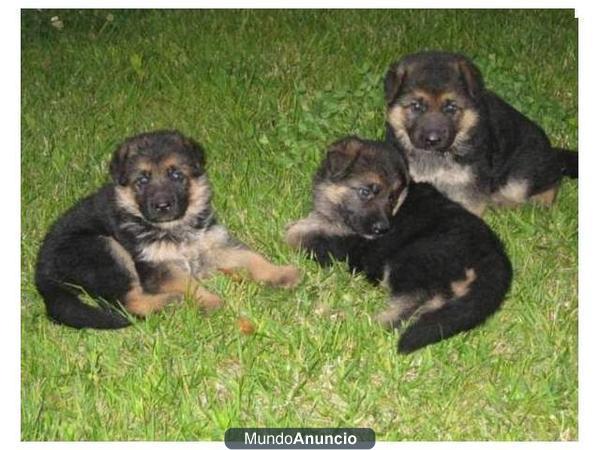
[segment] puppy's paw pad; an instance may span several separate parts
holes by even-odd
[[[277,271],[274,275],[270,281],[271,285],[288,289],[292,288],[298,285],[302,277],[300,270],[294,266],[286,266],[278,267]]]

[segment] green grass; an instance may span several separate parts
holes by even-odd
[[[555,145],[577,147],[577,24],[572,11],[112,11],[113,20],[107,20],[108,11],[24,11],[22,17],[22,344],[21,437],[25,440],[219,440],[230,426],[372,426],[379,440],[577,440],[577,182],[565,181],[555,208],[528,207],[487,213],[485,218],[505,242],[516,272],[513,287],[502,311],[481,328],[405,357],[395,354],[396,336],[373,324],[372,315],[384,307],[387,293],[348,273],[343,265],[323,270],[281,242],[285,224],[308,213],[311,177],[328,143],[350,132],[373,138],[382,137],[384,112],[382,78],[390,62],[413,50],[440,48],[466,52],[480,65],[489,86],[545,127]],[[235,235],[279,263],[296,263],[304,272],[304,283],[291,293],[217,276],[207,284],[227,301],[225,308],[207,318],[190,305],[174,307],[120,332],[78,331],[50,324],[32,281],[36,253],[49,224],[71,204],[107,180],[107,163],[116,144],[127,136],[146,130],[174,127],[200,140],[208,150],[209,169],[220,217]],[[250,336],[240,333],[236,321],[243,316],[254,322],[257,332]],[[55,29],[49,20],[59,15],[65,28]]]

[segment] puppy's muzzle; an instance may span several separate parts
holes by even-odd
[[[385,221],[381,220],[374,223],[371,228],[372,233],[377,236],[381,236],[385,234],[390,230],[390,226],[389,221]]]
[[[415,135],[416,140],[415,144],[420,148],[428,150],[443,151],[447,149],[451,143],[452,133],[446,117],[438,113],[433,113],[427,117],[423,117],[422,121],[417,128]]]
[[[147,208],[149,219],[155,222],[163,222],[173,220],[179,217],[180,214],[177,199],[175,195],[170,193],[161,192],[151,196],[148,200]]]

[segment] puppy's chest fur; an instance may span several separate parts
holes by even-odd
[[[205,276],[216,269],[216,252],[230,244],[230,237],[225,227],[215,224],[202,228],[185,227],[179,230],[170,230],[166,232],[158,233],[154,236],[150,235],[143,235],[137,236],[134,253],[137,260],[155,265],[168,264],[177,266],[197,278]]]
[[[414,181],[419,182],[427,182],[438,186],[442,186],[450,188],[454,186],[463,188],[471,184],[476,180],[470,167],[460,164],[453,160],[451,156],[444,156],[426,153],[419,151],[408,151],[409,167],[410,173]]]
[[[471,165],[462,164],[454,160],[450,154],[446,155],[441,155],[412,150],[407,152],[410,175],[415,182],[424,182],[432,184],[449,198],[466,206],[478,204],[486,194],[484,187],[480,186],[476,175]]]

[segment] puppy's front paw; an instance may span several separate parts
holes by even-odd
[[[294,248],[298,248],[301,244],[301,240],[302,236],[300,228],[297,221],[292,223],[288,224],[285,231],[284,240],[290,247]]]
[[[387,308],[376,315],[375,319],[383,328],[391,329],[395,327],[401,322],[409,318],[411,313],[414,311],[414,305],[397,300],[394,300],[389,303]]]
[[[393,328],[399,325],[401,322],[409,320],[413,317],[419,306],[421,303],[419,294],[408,295],[410,294],[405,294],[401,295],[397,295],[391,298],[386,309],[375,316],[375,320],[381,325],[387,328]]]
[[[399,315],[397,309],[393,306],[391,306],[386,309],[380,312],[374,317],[375,321],[385,328],[388,329],[392,329],[399,320]]]
[[[280,266],[276,268],[269,281],[271,285],[288,289],[292,288],[298,285],[302,277],[300,271],[295,266],[289,265],[287,266]]]

